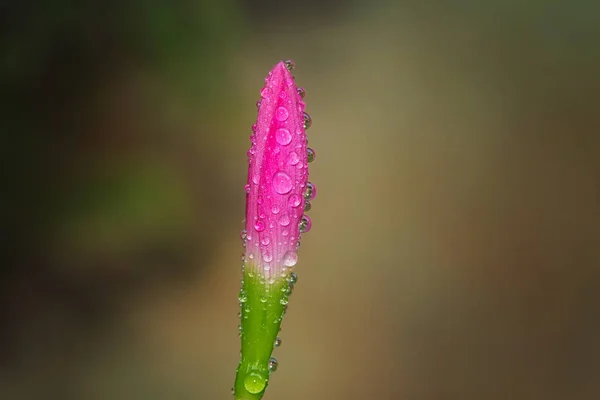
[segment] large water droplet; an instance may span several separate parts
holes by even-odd
[[[256,394],[261,392],[265,388],[266,384],[266,378],[257,371],[252,371],[254,372],[249,373],[247,377],[244,380],[244,386],[247,391],[252,394]]]
[[[292,138],[292,136],[288,129],[283,128],[279,128],[275,133],[275,137],[278,144],[283,145],[287,145],[291,142]]]
[[[303,111],[303,115],[304,123],[303,125],[305,130],[311,127],[312,123],[312,119],[308,113],[304,112]]]
[[[284,60],[284,65],[287,70],[291,72],[295,67],[295,64],[293,60],[286,60],[285,62]]]
[[[298,155],[295,151],[290,151],[290,152],[287,158],[287,163],[292,166],[297,164],[299,163],[300,159]]]
[[[314,161],[316,157],[316,155],[315,151],[311,148],[307,148],[307,160],[309,163]]]
[[[293,184],[291,177],[283,171],[278,171],[280,172],[275,173],[273,177],[273,183],[272,183],[274,191],[279,194],[286,194],[290,192],[292,188]]]
[[[272,372],[276,371],[278,366],[278,362],[275,358],[271,357],[268,363],[268,369]]]
[[[317,191],[316,186],[310,182],[307,182],[306,186],[306,190],[304,195],[305,199],[310,200],[314,199],[316,197]]]
[[[310,218],[306,215],[304,215],[301,219],[300,223],[299,224],[299,229],[301,233],[303,233],[307,232],[311,229],[312,225],[312,222]]]
[[[295,194],[291,194],[288,200],[288,202],[289,206],[294,207],[294,208],[299,206],[301,203],[301,199],[299,195]]]
[[[288,215],[283,213],[279,219],[279,224],[284,227],[289,225],[290,223],[290,219]]]
[[[264,87],[260,92],[262,98],[266,98],[270,96],[272,92],[270,88],[268,87]]]
[[[285,107],[281,106],[279,107],[278,107],[275,113],[275,117],[277,120],[282,122],[287,120],[289,116],[289,112],[288,111]]]
[[[297,264],[298,257],[296,252],[294,251],[289,251],[284,254],[282,261],[284,266],[291,267],[292,267]]]
[[[255,222],[254,227],[257,232],[260,232],[264,230],[266,226],[265,227],[265,223],[261,220],[259,220]]]
[[[305,89],[300,87],[298,87],[297,90],[298,93],[301,98],[304,98],[306,94]]]

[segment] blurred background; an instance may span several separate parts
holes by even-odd
[[[76,2],[63,0],[19,2],[0,2],[1,164],[0,399],[119,400],[226,399],[233,382],[239,355],[237,306],[248,138],[264,76],[279,59],[295,59],[297,83],[306,88],[308,109],[314,121],[308,137],[318,156],[310,175],[320,192],[310,213],[314,226],[304,238],[297,270],[299,281],[281,332],[283,345],[274,352],[280,363],[264,400],[287,399],[600,399],[600,78],[600,6],[591,1],[316,1],[131,1]]]

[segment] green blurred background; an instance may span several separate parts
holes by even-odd
[[[600,8],[595,1],[315,1],[115,1],[79,2],[62,0],[22,2],[14,0],[0,3],[1,164],[0,399],[115,400],[228,399],[239,356],[237,308],[247,147],[260,87],[268,70],[280,59],[295,59],[297,82],[306,88],[308,109],[314,121],[308,136],[318,155],[310,174],[320,191],[311,211],[314,227],[304,238],[297,272],[300,278],[281,332],[283,345],[274,352],[280,363],[264,399],[427,399],[600,399],[600,105]]]

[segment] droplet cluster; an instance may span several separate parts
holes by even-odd
[[[295,85],[295,79],[291,74],[295,67],[294,62],[288,59],[272,70],[265,79],[265,85],[260,91],[257,123],[252,126],[251,147],[248,152],[249,166],[248,182],[244,187],[247,199],[246,232],[242,238],[246,253],[245,261],[253,260],[253,264],[265,277],[267,281],[283,272],[289,273],[289,269],[296,264],[300,235],[310,230],[312,222],[306,213],[312,208],[311,202],[316,194],[316,186],[308,181],[308,164],[316,159],[316,152],[307,146],[306,130],[312,126],[312,119],[306,111],[305,97],[307,91]]]

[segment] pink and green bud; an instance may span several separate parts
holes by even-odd
[[[277,336],[288,301],[297,277],[293,270],[298,260],[298,250],[301,233],[309,231],[312,224],[310,218],[304,213],[311,208],[310,202],[316,194],[316,187],[308,181],[308,163],[315,159],[315,152],[307,147],[306,129],[312,124],[310,116],[305,112],[304,90],[297,87],[291,72],[294,65],[291,61],[280,62],[270,71],[260,92],[261,98],[258,103],[258,117],[251,136],[252,145],[248,153],[249,164],[246,191],[246,213],[245,228],[241,235],[245,248],[242,287],[239,298],[242,307],[240,333],[242,343],[241,360],[238,367],[234,391],[235,398],[240,400],[261,399],[267,386],[270,374],[277,366],[277,361],[271,355],[274,347],[280,342]]]

